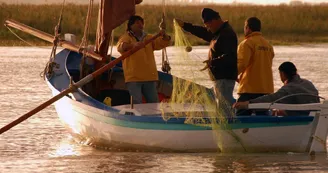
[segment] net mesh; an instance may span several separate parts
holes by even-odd
[[[217,142],[218,148],[221,152],[230,152],[224,147],[227,140],[237,142],[242,145],[241,141],[231,128],[228,122],[229,118],[233,115],[233,111],[225,99],[221,96],[220,91],[213,92],[215,91],[200,84],[198,84],[200,76],[204,76],[205,71],[200,71],[199,67],[201,64],[199,59],[195,60],[194,55],[189,52],[192,50],[191,45],[181,27],[174,21],[175,51],[177,54],[177,60],[175,60],[175,65],[179,68],[172,68],[172,74],[176,74],[174,70],[178,69],[184,73],[182,74],[188,74],[188,78],[184,79],[173,76],[173,89],[171,98],[168,102],[173,113],[167,114],[163,112],[162,116],[165,119],[185,117],[185,124],[207,127],[211,129]],[[181,105],[183,109],[181,112]]]

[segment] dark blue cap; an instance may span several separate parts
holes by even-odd
[[[209,8],[203,8],[201,13],[202,15],[203,22],[205,23],[211,20],[220,18],[220,17],[219,13]]]

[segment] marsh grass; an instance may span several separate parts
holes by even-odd
[[[178,18],[191,23],[202,25],[200,14],[201,9],[208,6],[220,12],[221,17],[229,22],[237,33],[239,37],[240,42],[243,38],[243,28],[244,22],[248,17],[255,16],[262,20],[262,34],[274,44],[288,44],[308,42],[314,43],[321,42],[328,42],[328,5],[298,6],[289,6],[285,5],[275,6],[259,6],[255,5],[251,6],[219,5],[212,5],[202,6],[166,6],[167,32],[172,35],[173,29],[173,19]],[[0,22],[3,24],[6,19],[13,19],[30,26],[51,34],[54,33],[54,27],[58,22],[61,6],[59,5],[30,5],[24,4],[14,5],[0,4]],[[62,33],[72,33],[76,35],[79,41],[82,38],[87,10],[87,5],[66,4],[63,15],[62,28]],[[150,33],[156,33],[160,22],[163,8],[158,5],[139,5],[137,8],[137,14],[143,16],[145,19],[146,26],[145,30]],[[23,45],[8,29],[2,25],[0,28],[0,45],[4,46]],[[92,17],[92,21],[90,31],[89,40],[94,43],[96,27],[98,7],[96,4]],[[38,45],[47,45],[47,42],[40,42],[32,36],[15,30],[24,40],[30,41]],[[188,38],[193,45],[206,44],[205,42],[195,37],[188,34]],[[115,30],[115,41],[125,30],[126,24],[123,24]]]

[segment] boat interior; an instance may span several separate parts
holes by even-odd
[[[131,110],[130,96],[128,91],[125,86],[123,73],[121,64],[117,64],[117,65],[106,73],[102,74],[99,78],[99,80],[94,80],[88,84],[83,87],[83,90],[77,94],[75,93],[76,98],[83,97],[83,99],[76,99],[76,100],[87,104],[96,107],[107,110],[109,109],[114,110],[122,111],[127,110]],[[131,114],[140,115],[155,115],[160,116],[163,110],[163,101],[164,103],[164,111],[172,112],[172,106],[165,105],[165,101],[170,98],[173,89],[172,82],[172,77],[170,74],[159,72],[159,81],[157,87],[160,99],[162,103],[135,104],[134,107],[135,112]],[[58,64],[65,64],[67,67],[60,67],[59,71],[65,70],[67,77],[63,76],[62,78],[67,78],[64,83],[62,79],[55,79],[58,80],[62,80],[57,87],[60,91],[68,87],[69,77],[75,82],[80,81],[80,68],[81,54],[71,51],[65,50],[60,53],[56,56],[63,56],[66,58],[57,58]],[[201,108],[193,107],[192,110],[190,109],[190,105],[186,104],[176,104],[174,110],[183,112],[187,111],[205,111]],[[110,105],[104,102],[107,97],[111,97],[111,101]],[[95,87],[99,87],[99,92],[92,92],[94,91],[89,89]],[[313,117],[312,115],[310,119],[306,118],[307,121],[312,121]],[[250,118],[255,116],[246,116],[244,119],[247,117]],[[257,116],[256,115],[257,119],[264,116]],[[127,115],[128,113],[121,112]],[[64,61],[66,62],[59,62]],[[94,81],[101,81],[97,82]]]

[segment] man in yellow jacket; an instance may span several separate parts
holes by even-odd
[[[151,38],[153,36],[144,32],[144,19],[139,16],[131,16],[128,22],[127,27],[127,32],[121,36],[117,44],[117,50],[122,54],[127,51],[135,47],[145,46],[144,47],[132,55],[123,60],[123,68],[126,86],[130,94],[133,98],[133,103],[138,104],[142,103],[142,96],[144,96],[147,103],[154,103],[159,102],[156,86],[156,82],[158,81],[158,74],[154,54],[154,50],[159,50],[168,46],[171,38],[163,32],[163,36],[158,38],[153,42],[147,45],[143,46],[143,41]]]
[[[261,30],[261,21],[255,17],[251,17],[246,20],[244,28],[245,40],[240,43],[238,47],[238,56],[237,61],[239,80],[239,86],[237,92],[239,96],[237,102],[242,102],[257,98],[264,95],[269,94],[274,92],[273,76],[272,67],[272,61],[274,56],[274,52],[273,48],[269,43],[262,35]],[[252,110],[237,110],[237,115],[248,115],[252,114]],[[262,114],[266,112],[256,112],[256,114]]]

